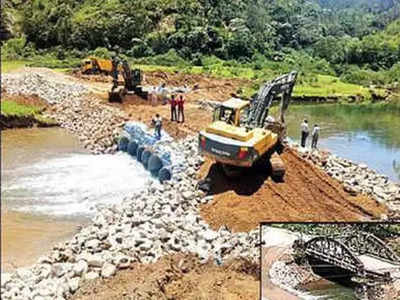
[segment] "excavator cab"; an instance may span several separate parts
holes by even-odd
[[[91,71],[93,68],[93,63],[91,59],[89,58],[87,58],[81,61],[81,71],[83,74],[87,74],[87,73],[91,72]]]
[[[242,118],[243,112],[249,105],[249,101],[244,101],[240,99],[232,98],[221,105],[215,108],[213,118],[213,122],[220,121],[233,126],[240,127]]]

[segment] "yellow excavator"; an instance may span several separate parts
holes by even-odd
[[[257,163],[269,162],[272,170],[272,177],[278,180],[282,181],[285,173],[284,164],[277,151],[286,134],[286,129],[284,115],[290,102],[291,96],[297,77],[297,72],[293,72],[279,77],[264,84],[252,102],[241,100],[242,99],[233,98],[224,102],[214,110],[213,121],[210,125],[199,133],[199,150],[201,154],[210,158],[221,164],[226,175],[230,177],[235,177],[239,176],[243,168],[247,168],[251,167]],[[280,120],[276,121],[268,115],[272,102],[278,95],[282,95],[280,110]]]

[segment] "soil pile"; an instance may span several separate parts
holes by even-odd
[[[147,265],[136,263],[131,265],[129,270],[121,271],[113,279],[99,279],[88,282],[71,298],[76,300],[103,299],[216,299],[230,299],[234,300],[245,299],[258,299],[259,295],[258,266],[243,259],[231,261],[219,266],[210,261],[202,265],[194,256],[178,254],[179,255],[164,257],[156,263]]]
[[[283,183],[275,182],[267,175],[259,172],[245,174],[238,180],[227,179],[214,163],[207,160],[200,171],[200,177],[210,177],[213,183],[212,192],[214,200],[201,208],[201,215],[214,229],[224,225],[235,231],[246,231],[256,228],[261,221],[357,221],[375,218],[386,212],[384,206],[364,196],[354,197],[344,191],[342,185],[311,163],[299,157],[294,151],[288,149],[281,155],[286,167],[286,174]]]

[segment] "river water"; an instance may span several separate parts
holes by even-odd
[[[288,126],[288,135],[294,140],[299,141],[300,131],[300,125],[303,119],[307,118],[311,130],[314,124],[318,124],[321,128],[319,144],[319,148],[326,149],[341,157],[347,158],[356,162],[365,163],[371,168],[381,173],[386,175],[395,182],[400,182],[400,112],[385,110],[371,106],[364,106],[329,104],[316,104],[312,105],[291,105],[286,115]],[[310,146],[311,138],[308,138],[308,146]]]
[[[119,203],[123,197],[144,186],[151,177],[141,164],[125,153],[94,155],[87,153],[79,144],[78,140],[59,128],[47,128],[45,129],[27,129],[9,130],[2,132],[2,203],[7,209],[36,214],[42,214],[67,218],[87,217],[91,215],[95,205]]]
[[[94,211],[95,206],[120,203],[124,197],[141,188],[152,178],[142,165],[125,153],[118,153],[114,155],[93,155],[86,152],[80,145],[78,139],[59,128],[42,128],[40,129],[19,129],[2,131],[1,170],[2,186],[1,193],[2,215],[2,270],[33,263],[37,257],[47,251],[55,242],[60,241],[74,234],[77,226],[88,222]],[[20,251],[22,244],[25,251]]]

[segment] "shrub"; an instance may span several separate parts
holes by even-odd
[[[111,59],[112,56],[110,51],[106,48],[102,47],[98,47],[93,51],[89,52],[91,53],[89,54],[99,58]]]

